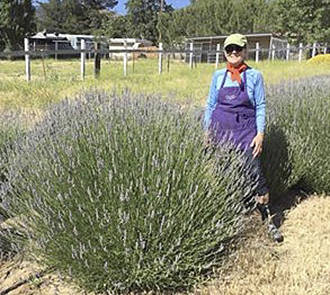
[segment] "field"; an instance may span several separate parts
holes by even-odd
[[[329,173],[326,150],[329,145],[328,131],[329,127],[328,106],[330,95],[329,87],[322,83],[329,81],[330,69],[327,65],[302,62],[277,62],[248,63],[263,72],[269,95],[269,138],[266,144],[266,155],[263,161],[271,163],[266,175],[271,182],[276,200],[272,203],[281,215],[281,229],[285,238],[282,244],[274,244],[266,234],[265,226],[254,212],[247,217],[244,233],[226,259],[222,261],[216,276],[193,287],[186,292],[176,290],[175,294],[213,295],[228,294],[276,294],[291,295],[312,294],[327,295],[330,287],[329,224],[330,213],[328,177]],[[107,163],[93,165],[94,158],[85,150],[87,143],[78,139],[85,134],[87,139],[99,140],[105,134],[95,129],[96,138],[91,130],[99,127],[88,122],[88,115],[94,115],[93,110],[97,110],[100,126],[118,114],[102,108],[102,95],[97,91],[110,90],[120,94],[122,90],[129,89],[132,96],[144,93],[165,97],[182,105],[200,109],[204,105],[214,66],[202,64],[191,70],[187,64],[171,61],[170,71],[158,76],[156,60],[140,60],[133,66],[130,61],[128,77],[123,77],[121,62],[102,61],[102,73],[98,80],[93,78],[93,62],[88,62],[86,81],[80,81],[78,60],[56,61],[47,58],[44,62],[32,60],[32,81],[28,84],[24,79],[24,62],[0,61],[0,110],[6,113],[11,111],[18,114],[29,130],[33,130],[35,122],[41,121],[46,127],[39,125],[35,134],[27,135],[27,143],[18,143],[17,156],[23,151],[23,160],[31,161],[31,167],[22,169],[20,161],[12,160],[13,167],[6,177],[12,177],[14,185],[10,192],[15,199],[15,194],[28,199],[26,203],[18,201],[14,212],[24,212],[23,206],[40,212],[27,220],[32,226],[42,213],[30,198],[29,191],[37,194],[47,189],[46,183],[61,195],[66,192],[61,186],[67,175],[58,164],[64,163],[74,165],[66,155],[66,151],[51,141],[53,131],[60,132],[69,124],[74,136],[80,132],[71,144],[82,157],[78,159],[86,171],[77,175],[88,184],[90,180],[85,172]],[[7,294],[97,294],[93,292],[79,291],[73,281],[56,272],[38,278],[34,276],[42,268],[35,260],[32,264],[28,251],[23,255],[0,263],[0,293],[23,279],[28,279],[23,285],[13,289]],[[173,150],[178,158],[168,158],[170,169],[184,169],[180,165],[182,149],[168,144],[171,139],[187,142],[186,151],[194,161],[204,167],[194,150],[199,135],[189,135],[198,125],[189,126],[189,120],[177,122],[187,134],[171,134],[172,122],[167,125],[165,116],[161,124],[155,124],[160,143],[164,139],[164,151]],[[53,109],[46,119],[42,121],[50,103],[62,101],[67,96],[70,102],[77,95],[86,92],[90,95],[89,100],[98,99],[91,108],[68,102]],[[198,173],[205,173],[202,167],[193,177],[188,175],[186,181],[191,193],[195,193],[192,185],[194,181],[203,186]],[[125,150],[125,145],[118,145],[117,153],[131,157],[137,151]],[[45,179],[54,172],[56,176],[60,170],[64,177],[37,182],[41,174]],[[141,276],[146,274],[147,286],[153,282],[147,279],[155,271],[150,263],[150,273],[141,271]],[[211,199],[205,196],[208,210],[215,210]],[[138,142],[142,148],[150,146],[149,137],[142,137],[148,143]],[[37,150],[31,149],[37,136],[41,136]],[[154,280],[166,285],[170,282],[155,276]],[[54,208],[65,211],[61,200]],[[14,178],[22,177],[30,168],[31,178]],[[232,187],[237,187],[242,178],[232,181]],[[163,179],[168,179],[168,170],[161,171]],[[52,257],[56,254],[55,247],[49,255],[46,249],[43,253]],[[42,165],[37,165],[32,160],[45,159]],[[67,133],[61,144],[70,146],[71,142],[66,140]],[[57,168],[43,173],[43,166]],[[39,225],[49,220],[47,216],[40,218]],[[124,119],[133,124],[136,120],[128,116]],[[92,208],[95,200],[91,200],[86,210]],[[155,103],[156,114],[160,114],[159,106]],[[143,153],[144,161],[149,162],[149,157]],[[123,127],[130,139],[131,131]],[[125,161],[117,161],[117,165],[126,165]],[[150,174],[147,179],[159,181]],[[281,140],[284,135],[287,141],[285,146]],[[119,265],[130,264],[126,261],[119,261]],[[161,126],[170,131],[168,137]],[[86,116],[80,120],[82,109]],[[130,169],[134,170],[134,163],[129,163]],[[62,239],[64,248],[68,237]],[[156,151],[163,151],[161,143]],[[194,209],[186,204],[188,212]],[[124,181],[121,177],[119,191]],[[168,210],[157,203],[161,210]],[[39,184],[34,188],[32,180]],[[164,292],[148,292],[153,295]],[[289,117],[285,113],[290,113],[294,120]],[[197,165],[191,163],[191,170]],[[223,183],[218,184],[220,192]],[[82,223],[79,229],[87,227]],[[65,259],[57,264],[67,263]],[[64,122],[56,122],[57,117]],[[171,277],[176,283],[181,281]],[[173,290],[165,294],[174,294]],[[95,149],[96,153],[104,151]],[[75,146],[77,139],[80,145]],[[183,227],[191,225],[183,223]],[[166,234],[162,239],[166,242]]]
[[[102,61],[101,77],[96,81],[93,77],[93,62],[87,62],[85,82],[80,80],[80,62],[72,60],[56,62],[52,59],[45,59],[44,64],[39,60],[32,60],[32,83],[25,83],[24,61],[12,62],[0,61],[0,108],[10,107],[29,108],[41,108],[51,102],[56,102],[67,96],[71,96],[85,89],[95,88],[110,89],[118,89],[128,88],[137,93],[159,93],[169,95],[181,100],[188,100],[198,105],[204,105],[210,83],[211,78],[215,65],[199,64],[191,71],[186,63],[171,61],[170,72],[167,72],[167,67],[165,62],[163,75],[158,75],[157,60],[140,60],[134,64],[134,74],[132,61],[129,62],[128,77],[123,77],[123,66],[121,62]],[[311,64],[292,62],[265,62],[256,63],[250,62],[251,66],[262,71],[266,84],[275,84],[288,79],[296,79],[311,76],[330,74],[330,70],[327,65]]]

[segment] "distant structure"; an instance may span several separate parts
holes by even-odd
[[[83,38],[86,42],[86,49],[93,49],[95,36],[91,35],[63,34],[53,33],[40,32],[35,35],[30,37],[29,40],[31,50],[59,50],[57,51],[66,50],[79,50],[81,47],[81,41]],[[130,38],[111,38],[102,43],[102,47],[107,49],[114,50],[137,49],[141,48],[148,49],[153,49],[152,42],[144,39]],[[110,53],[108,58],[115,59],[122,59],[124,54],[119,52],[117,53]],[[131,58],[131,54],[128,54],[128,57]],[[157,50],[156,46],[154,50]]]
[[[111,38],[108,40],[109,50],[120,50],[131,49],[129,50],[136,49],[141,49],[141,48],[149,50],[157,50],[157,47],[152,46],[152,42],[145,39],[129,38]],[[117,53],[110,53],[109,56],[110,59],[122,59],[124,54],[119,52]],[[147,53],[149,54],[143,54],[142,56],[145,57],[153,57],[152,53]],[[133,56],[130,52],[127,57],[129,58],[130,60]],[[141,56],[141,55],[141,54],[136,53],[133,55],[137,57]]]
[[[276,51],[276,58],[281,58],[285,59],[286,50],[285,50],[288,43],[287,39],[277,38],[274,34],[270,33],[254,33],[252,34],[244,34],[247,38],[248,42],[249,58],[254,58],[255,52],[253,51],[256,47],[256,43],[259,42],[260,54],[259,52],[260,59],[267,59],[271,57],[271,50],[275,45]],[[220,49],[223,50],[224,41],[228,35],[220,35],[218,36],[192,37],[186,38],[185,43],[185,49],[188,50],[190,49],[190,44],[193,43],[193,49],[197,51],[202,51],[201,54],[195,54],[196,62],[201,62],[214,63],[216,59],[216,54],[213,52],[217,49],[217,44],[220,44]]]
[[[37,34],[29,38],[30,46],[31,50],[61,50],[80,49],[81,41],[83,39],[85,39],[87,48],[93,46],[94,36],[90,35],[83,35],[65,34],[38,32]]]

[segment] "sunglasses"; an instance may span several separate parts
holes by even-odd
[[[240,52],[245,48],[234,44],[229,44],[231,45],[226,46],[225,50],[227,54],[234,52],[232,51]]]

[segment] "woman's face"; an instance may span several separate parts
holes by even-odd
[[[236,45],[228,45],[225,50],[225,56],[228,62],[234,66],[234,67],[237,66],[243,62],[246,56],[246,48],[243,48]]]

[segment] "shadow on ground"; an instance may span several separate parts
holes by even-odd
[[[280,227],[283,223],[285,220],[286,211],[287,211],[295,207],[304,200],[308,198],[310,196],[301,190],[294,188],[282,195],[282,196],[270,201],[270,210],[273,217],[273,221],[276,226],[276,227]]]

